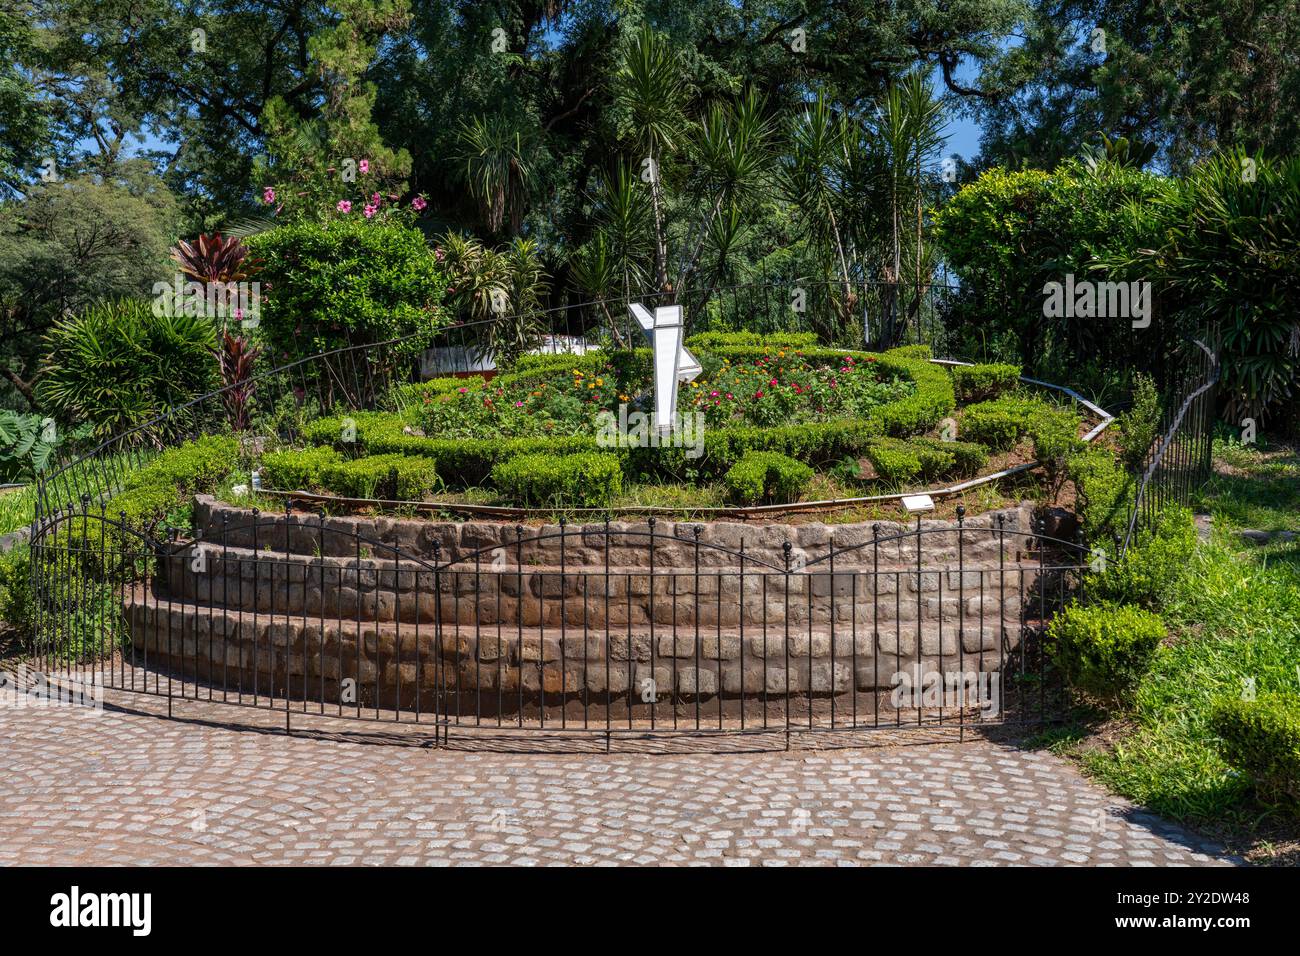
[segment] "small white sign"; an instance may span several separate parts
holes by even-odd
[[[902,500],[903,505],[906,511],[910,514],[929,511],[933,511],[935,506],[932,498],[926,494],[904,496]]]

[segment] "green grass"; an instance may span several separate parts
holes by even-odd
[[[1300,823],[1286,819],[1284,812],[1257,802],[1248,781],[1235,773],[1219,758],[1208,722],[1213,701],[1238,694],[1253,681],[1255,692],[1300,691],[1300,542],[1278,542],[1262,548],[1248,545],[1234,533],[1243,526],[1267,529],[1295,528],[1300,517],[1300,486],[1294,449],[1266,450],[1216,447],[1221,473],[1202,494],[1199,506],[1214,515],[1214,539],[1200,547],[1161,612],[1173,636],[1139,686],[1133,709],[1099,737],[1063,747],[1110,788],[1164,816],[1226,831],[1232,842],[1248,846],[1261,840],[1261,825],[1275,835],[1279,825],[1289,841],[1300,835]]]
[[[34,484],[20,489],[0,493],[0,535],[7,534],[31,524],[33,520],[36,492]]]
[[[1300,531],[1300,451],[1282,446],[1272,448],[1249,446],[1215,440],[1214,453],[1218,467],[1215,475],[1197,495],[1197,508],[1214,514],[1216,520],[1239,528]]]

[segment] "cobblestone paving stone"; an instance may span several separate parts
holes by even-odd
[[[1105,792],[1059,758],[986,741],[926,746],[754,753],[568,754],[461,752],[221,727],[136,712],[0,708],[0,864],[618,865],[1219,865],[1231,863],[1216,847]]]

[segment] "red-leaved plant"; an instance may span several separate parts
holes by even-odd
[[[233,335],[223,326],[218,348],[212,351],[218,361],[223,386],[228,387],[223,393],[223,401],[232,429],[238,433],[249,428],[249,403],[254,390],[252,373],[255,362],[261,351],[260,347],[251,346],[248,340],[241,336]]]
[[[202,234],[192,243],[179,240],[169,254],[182,273],[205,284],[216,282],[228,283],[246,280],[260,270],[262,263],[258,260],[248,258],[249,250],[238,237],[223,237],[218,232],[210,236]]]

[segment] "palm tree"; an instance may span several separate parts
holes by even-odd
[[[914,71],[890,86],[878,111],[874,135],[884,158],[890,214],[891,257],[884,270],[887,281],[896,285],[903,281],[904,217],[915,211],[915,229],[911,237],[916,295],[913,309],[918,311],[922,292],[925,256],[923,250],[923,210],[926,181],[924,174],[925,165],[942,147],[944,141],[942,104],[934,97],[930,84],[921,71]],[[891,308],[885,331],[886,344],[891,344],[895,332]]]
[[[625,114],[635,146],[643,151],[642,177],[650,186],[654,233],[654,269],[660,291],[671,292],[668,276],[668,251],[662,183],[665,161],[683,145],[686,122],[683,112],[687,91],[676,56],[666,41],[646,24],[625,43],[621,64],[614,78],[614,98],[616,106]]]
[[[536,148],[536,137],[530,129],[517,127],[504,117],[498,115],[485,118],[477,116],[462,122],[458,137],[461,147],[460,157],[464,163],[464,178],[471,194],[480,206],[486,228],[493,233],[499,233],[508,221],[510,236],[518,235],[526,208],[532,172],[528,157]]]

